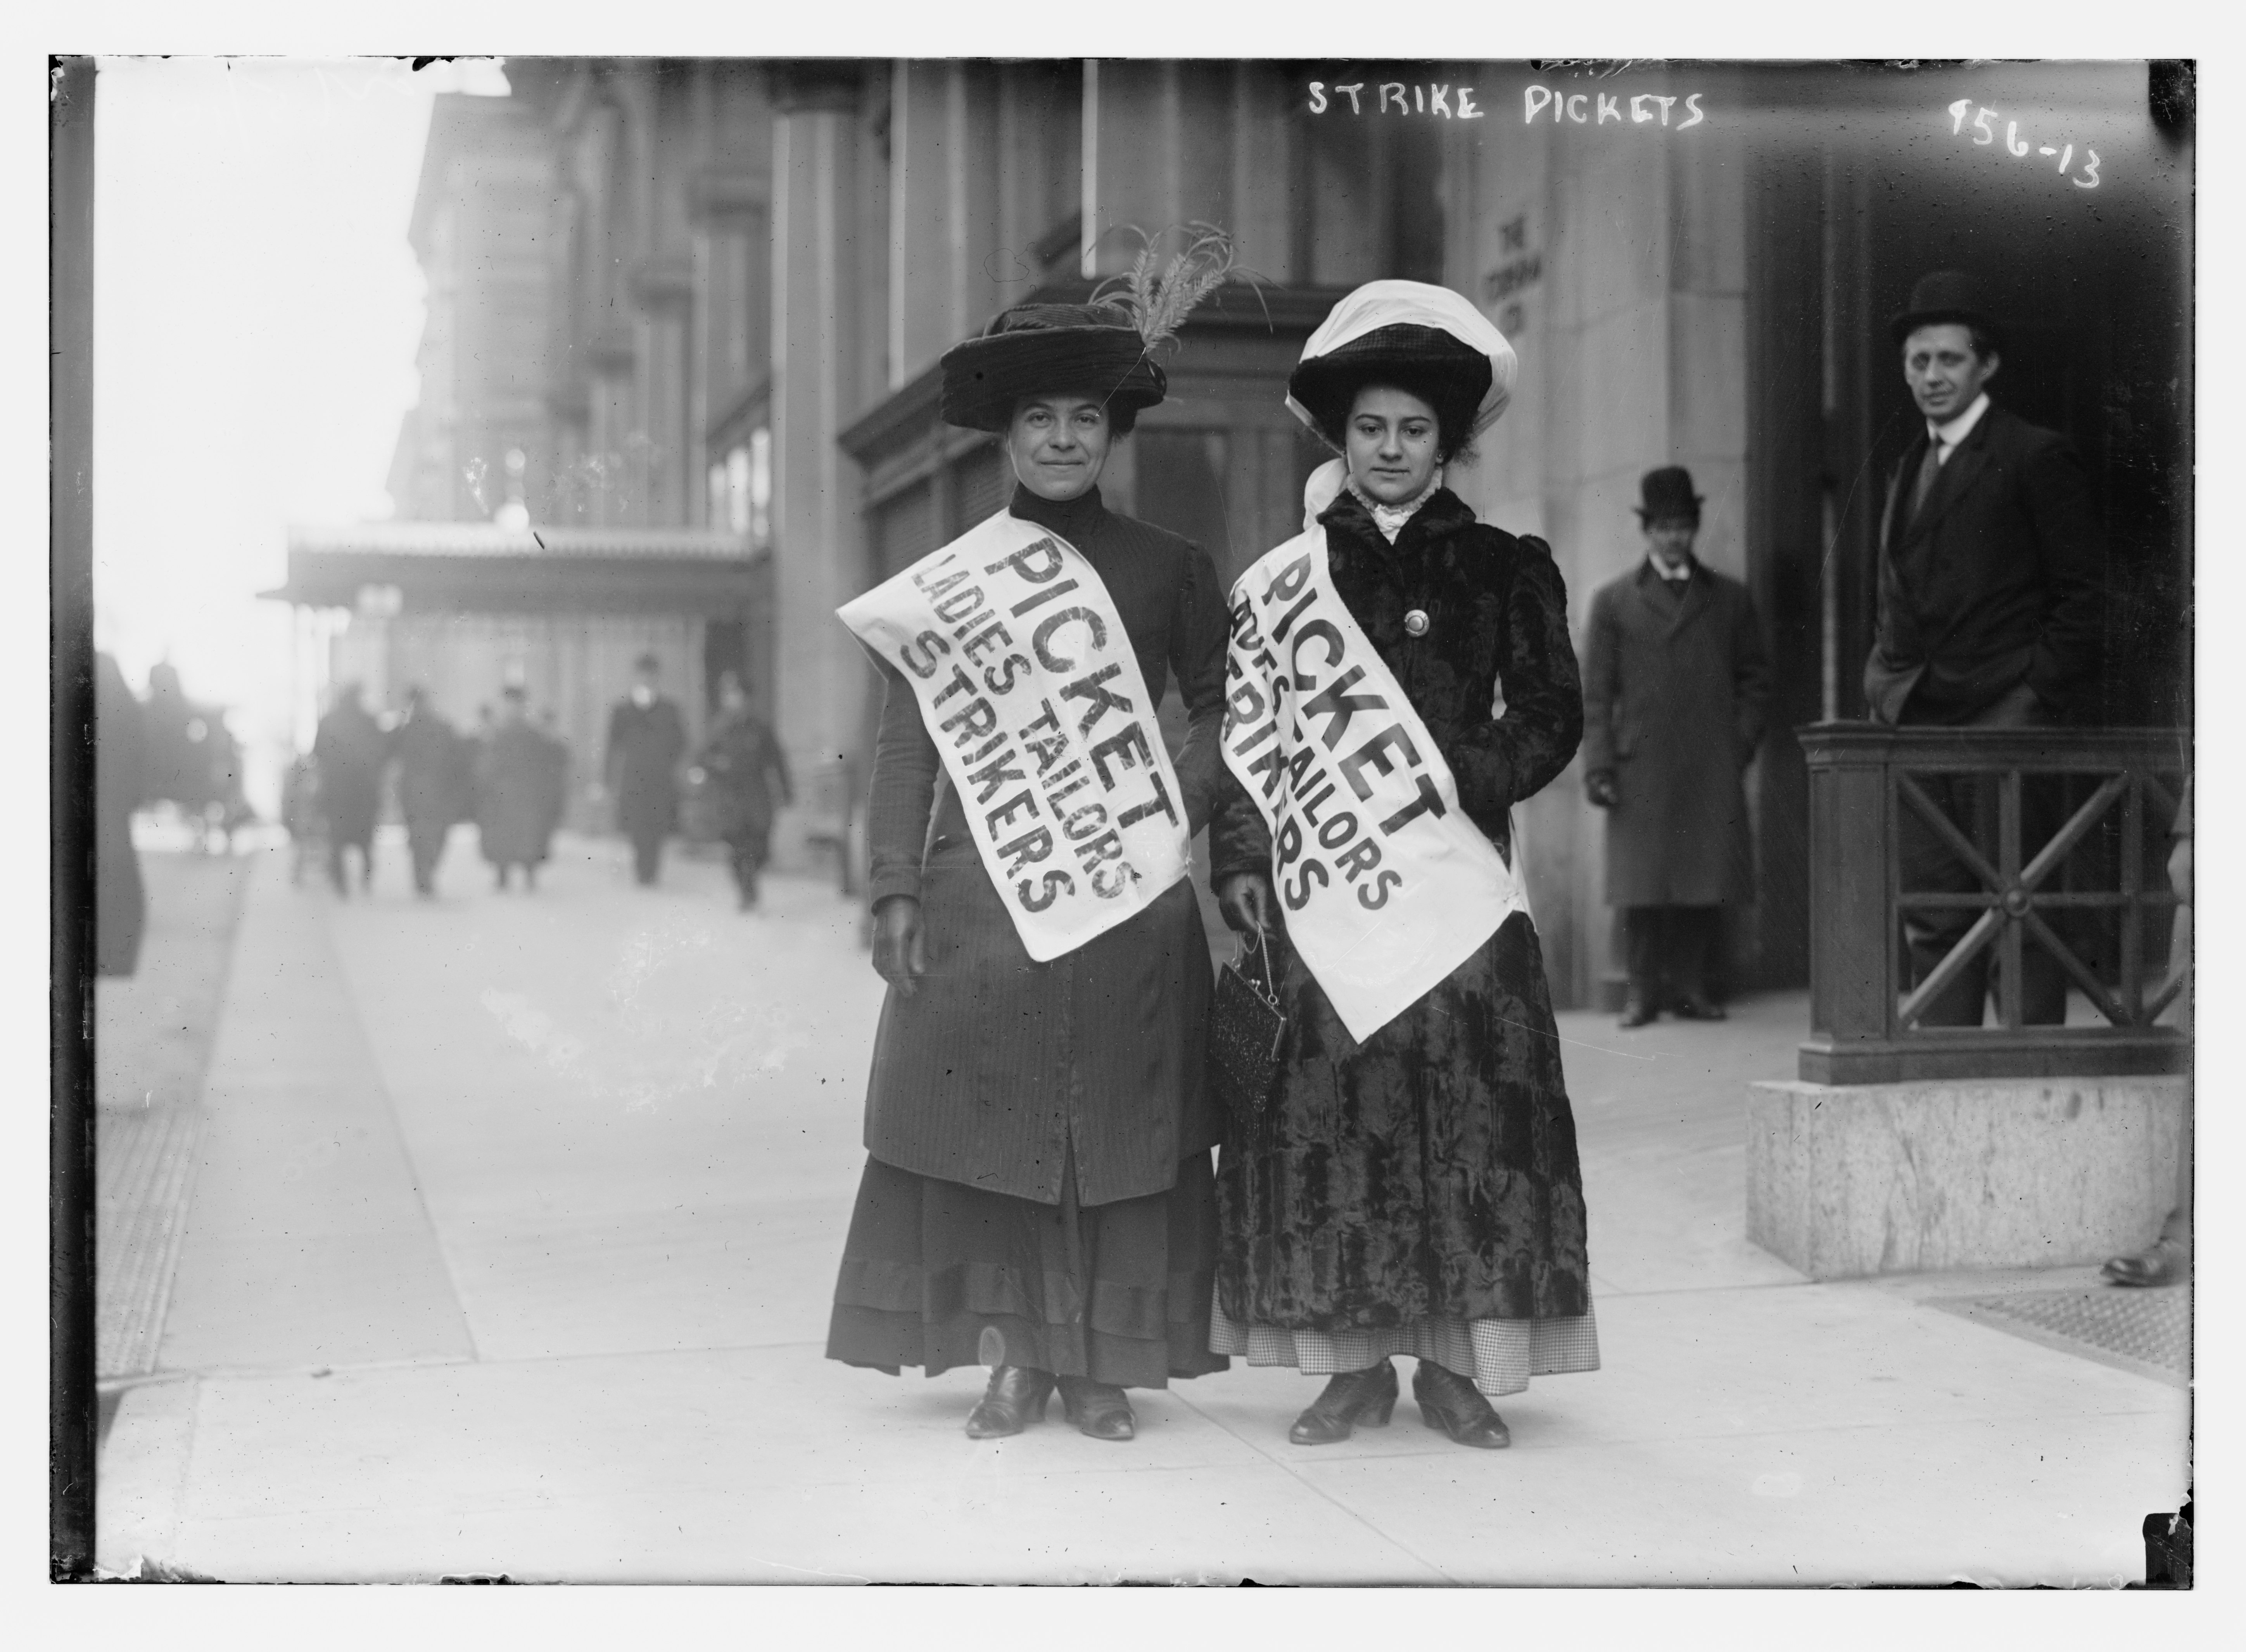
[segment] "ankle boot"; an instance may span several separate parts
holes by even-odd
[[[966,1433],[972,1438],[999,1438],[1020,1433],[1029,1424],[1042,1421],[1055,1380],[1053,1373],[1032,1368],[1001,1364],[993,1368],[984,1396],[970,1413],[966,1424]]]
[[[1123,1390],[1120,1386],[1095,1382],[1083,1377],[1062,1376],[1057,1381],[1067,1419],[1089,1438],[1118,1442],[1131,1440],[1135,1436],[1135,1418]]]
[[[1357,1424],[1373,1428],[1387,1425],[1399,1396],[1399,1383],[1392,1363],[1385,1358],[1366,1370],[1334,1375],[1316,1401],[1302,1412],[1289,1432],[1291,1443],[1306,1445],[1335,1443],[1349,1438]]]
[[[1423,1358],[1417,1363],[1412,1388],[1426,1424],[1445,1432],[1458,1444],[1484,1449],[1500,1449],[1510,1445],[1509,1430],[1474,1383],[1439,1364]]]

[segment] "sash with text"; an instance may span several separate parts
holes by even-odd
[[[1031,956],[1042,962],[1063,955],[1133,916],[1188,873],[1191,850],[1181,791],[1126,629],[1090,561],[1056,534],[1003,511],[839,610],[841,619],[872,653],[902,670],[962,802],[977,851]]]
[[[1259,558],[1232,589],[1223,759],[1260,806],[1273,835],[1272,875],[1291,942],[1353,1037],[1361,1043],[1437,985],[1487,940],[1512,911],[1528,911],[1521,885],[1491,842],[1459,808],[1455,781],[1426,727],[1331,582],[1324,528],[1316,527]]]

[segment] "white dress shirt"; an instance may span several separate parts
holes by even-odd
[[[1937,465],[1945,465],[1951,453],[1971,432],[1991,405],[1990,398],[1984,391],[1966,410],[1942,424],[1928,421],[1928,432],[1934,447]]]

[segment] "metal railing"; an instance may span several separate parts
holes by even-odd
[[[1810,784],[1812,1037],[1800,1050],[1800,1078],[1821,1084],[2181,1071],[2188,1058],[2185,1036],[2155,1023],[2183,984],[2167,967],[2166,942],[2176,901],[2163,871],[2184,769],[2185,737],[2164,730],[1984,730],[1826,724],[1800,731]],[[2029,1025],[2023,992],[2031,947],[2052,961],[2096,1019],[2085,1024]],[[1998,1025],[1968,1027],[1926,1024],[1937,1000],[1992,959]],[[1978,887],[1966,890],[1905,887],[1905,830],[1927,832]],[[1960,938],[1914,983],[1904,934],[1908,918],[1947,912],[1975,914]],[[1994,795],[1978,826],[1953,818],[1936,796],[1966,777]],[[2046,837],[2035,817],[2058,823]]]

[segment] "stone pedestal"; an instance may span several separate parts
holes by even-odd
[[[1798,1082],[1764,1082],[1749,1087],[1746,1155],[1748,1238],[1816,1280],[1933,1270],[2081,1265],[2150,1242],[2174,1202],[2190,1091],[2181,1076],[1939,1082],[1838,1086]]]

